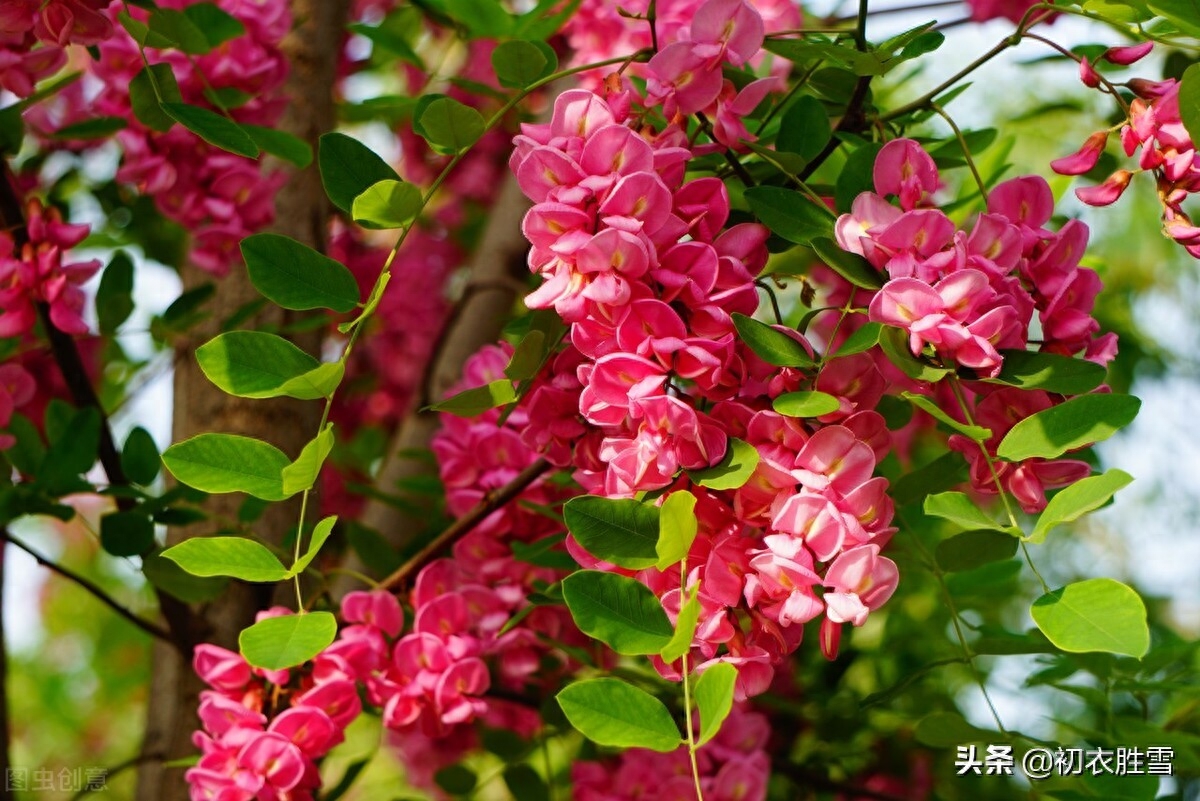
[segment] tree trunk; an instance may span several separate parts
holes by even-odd
[[[194,349],[217,333],[222,320],[239,308],[260,298],[242,267],[217,282],[213,319],[189,332],[188,338],[178,344],[174,386],[173,442],[207,431],[235,433],[267,439],[294,458],[317,431],[321,406],[316,402],[241,399],[223,394],[206,379],[194,359]],[[333,83],[348,10],[348,0],[291,0],[294,28],[281,46],[291,66],[287,87],[289,106],[278,128],[308,141],[316,151],[318,136],[334,127]],[[163,761],[183,758],[195,753],[190,734],[200,726],[196,714],[198,693],[203,687],[189,665],[171,647],[156,643],[143,753],[157,757],[144,763],[139,774],[137,801],[186,801],[188,795],[182,768],[163,768]],[[329,214],[316,163],[303,171],[294,170],[276,198],[276,221],[273,230],[323,251]],[[272,586],[235,583],[217,600],[198,608],[190,644],[209,641],[236,651],[238,632],[253,622],[255,612],[271,604]],[[253,527],[257,538],[278,544],[297,524],[299,503],[294,501],[272,505]],[[214,495],[206,506],[214,522],[168,533],[171,545],[186,537],[215,533],[223,520],[236,519],[244,495]],[[246,327],[283,326],[293,320],[293,314],[269,305]],[[318,330],[293,338],[300,347],[317,354],[321,336]],[[185,285],[196,285],[210,278],[194,269],[184,269]]]

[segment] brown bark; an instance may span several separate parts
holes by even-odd
[[[513,177],[509,176],[494,202],[487,226],[468,268],[470,276],[466,289],[445,327],[437,349],[426,372],[426,380],[391,442],[374,486],[383,493],[393,494],[402,480],[434,471],[428,460],[413,457],[413,452],[427,449],[438,427],[439,413],[423,411],[429,404],[442,398],[450,387],[460,379],[466,360],[484,345],[496,342],[519,294],[523,293],[528,272],[525,257],[529,246],[521,232],[520,223],[529,205]],[[393,547],[402,548],[410,544],[426,523],[392,505],[371,499],[364,511],[361,522],[380,533]],[[335,585],[335,593],[340,595],[358,586],[353,580],[339,580]],[[346,566],[366,573],[370,571],[353,553]]]
[[[316,432],[320,413],[319,403],[285,400],[247,400],[224,395],[207,381],[195,362],[193,349],[217,333],[222,318],[260,297],[241,267],[218,282],[216,295],[210,304],[214,318],[193,330],[177,347],[177,365],[174,378],[174,442],[205,431],[237,433],[269,440],[293,458]],[[348,0],[291,0],[295,26],[282,45],[291,67],[287,88],[290,104],[278,128],[308,141],[316,151],[318,136],[334,127],[333,82],[348,9]],[[202,687],[188,663],[170,648],[156,645],[143,752],[161,754],[170,761],[195,753],[189,737],[197,727],[197,696]],[[329,210],[315,163],[303,171],[293,171],[276,198],[276,231],[319,249],[324,249]],[[222,597],[199,608],[192,642],[211,642],[236,650],[237,633],[252,622],[255,612],[271,603],[271,586],[233,583]],[[140,766],[137,801],[184,801],[188,798],[182,768],[167,769],[157,760]],[[299,505],[296,501],[271,505],[253,528],[257,537],[278,544],[297,523]],[[206,508],[217,521],[236,519],[243,495],[212,496]],[[260,312],[246,327],[286,326],[295,316],[271,305]],[[187,536],[213,533],[221,525],[216,521],[206,529],[200,525],[169,532],[171,544]],[[312,332],[293,338],[299,346],[315,354],[321,333]],[[185,284],[194,285],[209,278],[195,270],[184,269]]]

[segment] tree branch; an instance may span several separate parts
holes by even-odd
[[[468,533],[487,517],[513,500],[542,475],[550,469],[550,462],[540,457],[507,484],[494,492],[488,494],[474,507],[448,527],[412,557],[381,582],[380,587],[391,591],[401,585],[447,547]]]
[[[176,642],[170,632],[154,623],[140,617],[121,605],[97,585],[88,579],[44,557],[16,538],[5,528],[0,528],[0,537],[31,556],[42,566],[73,582],[91,594],[123,618],[152,636],[176,646],[188,656],[183,646]]]

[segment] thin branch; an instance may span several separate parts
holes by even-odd
[[[181,645],[174,640],[169,632],[155,623],[143,619],[117,602],[100,587],[88,579],[44,557],[15,537],[6,528],[0,528],[0,538],[10,543],[31,556],[42,566],[73,582],[91,594],[123,618],[152,636],[174,645],[187,656],[191,655]]]
[[[489,494],[464,515],[458,519],[380,583],[382,589],[393,590],[401,585],[447,547],[471,531],[488,516],[514,499],[529,486],[551,468],[551,464],[543,458],[539,458],[503,487]]]

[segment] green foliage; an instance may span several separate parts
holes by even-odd
[[[312,563],[332,533],[337,520],[337,516],[329,516],[318,522],[312,532],[309,546],[301,557],[288,571],[287,578],[303,573]]]
[[[1005,436],[998,447],[997,453],[1000,458],[1014,462],[1033,457],[1056,458],[1068,451],[1106,439],[1133,420],[1142,404],[1138,398],[1128,395],[1110,393],[1083,395],[1032,415],[1018,422]]]
[[[482,386],[465,390],[445,400],[430,406],[431,410],[450,413],[463,417],[475,417],[491,409],[506,405],[518,399],[516,389],[510,380],[497,380]]]
[[[601,745],[624,748],[639,747],[661,752],[674,751],[682,742],[678,729],[665,705],[649,693],[619,679],[611,678],[599,678],[573,683],[558,693],[556,700],[572,726],[589,739]]]
[[[402,180],[392,167],[362,143],[344,134],[335,132],[325,134],[320,137],[318,149],[318,163],[322,181],[326,193],[333,204],[344,212],[351,213],[354,199],[380,181],[389,180],[398,182]]]
[[[305,445],[296,460],[281,470],[282,489],[286,496],[311,489],[319,476],[320,471],[334,444],[333,423],[328,423],[316,437]]]
[[[336,636],[337,624],[333,614],[326,612],[311,612],[299,614],[266,618],[243,630],[239,636],[239,646],[242,656],[253,666],[270,670],[281,670],[293,667],[307,662],[331,644]]]
[[[236,123],[226,117],[204,108],[183,103],[171,102],[160,102],[159,106],[163,113],[214,146],[233,153],[251,158],[257,158],[260,153],[260,149],[253,139]]]
[[[151,550],[155,543],[153,521],[143,513],[131,511],[110,513],[101,518],[100,536],[101,544],[105,551],[115,556],[122,557],[139,556]]]
[[[1200,64],[1193,64],[1184,71],[1179,91],[1179,105],[1182,121],[1193,141],[1200,141]]]
[[[823,392],[815,391],[798,391],[783,394],[776,398],[772,404],[775,411],[786,416],[801,418],[814,418],[834,412],[840,407],[840,401],[836,397]]]
[[[99,327],[102,334],[111,335],[127,320],[134,308],[132,293],[134,282],[134,266],[132,261],[124,251],[118,251],[103,271],[95,302]]]
[[[1074,583],[1044,595],[1034,602],[1031,613],[1039,629],[1060,649],[1071,652],[1086,652],[1099,651],[1126,655],[1139,658],[1147,653],[1150,643],[1146,608],[1136,591],[1124,584],[1108,578],[1095,578]]]
[[[698,522],[695,515],[696,497],[685,489],[670,494],[659,508],[659,535],[656,547],[658,559],[656,566],[662,572],[686,558],[698,532]]]
[[[883,286],[884,278],[863,256],[843,250],[829,236],[816,237],[810,244],[820,259],[833,270],[855,286],[867,289],[877,289]]]
[[[819,207],[806,195],[794,190],[770,186],[756,186],[745,190],[745,197],[756,217],[774,233],[793,243],[808,245],[815,239],[829,236],[832,232],[833,218],[827,208]]]
[[[593,496],[581,496],[570,499],[564,506],[563,512],[567,527],[578,543],[595,557],[621,567],[638,570],[655,565],[658,561],[657,546],[659,535],[660,510],[653,505],[630,499],[610,499]]]
[[[523,89],[554,73],[558,65],[557,55],[549,45],[541,41],[512,40],[500,43],[493,52],[491,58],[493,69],[500,83],[508,88]]]
[[[928,414],[951,429],[958,432],[979,443],[985,442],[991,438],[992,434],[991,430],[977,425],[970,425],[960,422],[949,415],[937,404],[926,396],[903,391],[899,396]]]
[[[204,433],[171,446],[163,454],[163,462],[175,478],[187,485],[209,493],[243,492],[263,500],[280,501],[290,494],[284,491],[281,472],[291,462],[282,451],[263,441],[239,435]]]
[[[670,640],[660,651],[661,658],[668,664],[675,662],[688,653],[692,645],[702,609],[700,604],[697,587],[693,588],[687,600],[680,609],[674,632]]]
[[[951,572],[968,571],[993,562],[1011,559],[1016,553],[1019,543],[1018,539],[1005,530],[994,528],[964,531],[938,543],[936,551],[937,564],[944,570]]]
[[[783,113],[776,141],[776,149],[783,151],[798,154],[806,160],[811,160],[821,152],[832,136],[832,129],[827,112],[821,102],[811,95],[802,95]]]
[[[336,388],[342,372],[341,366],[323,365],[289,341],[274,334],[254,331],[240,331],[222,334],[197,349],[196,356],[202,370],[213,383],[228,394],[250,398],[263,398],[285,396],[301,399],[327,398]]]
[[[136,427],[129,434],[121,453],[121,466],[127,477],[136,484],[149,485],[157,478],[161,467],[161,458],[153,438],[144,428]]]
[[[256,289],[271,301],[287,309],[300,310],[327,308],[339,312],[349,312],[359,304],[359,287],[354,277],[346,267],[291,238],[276,234],[256,234],[244,239],[241,244],[241,250],[249,271],[250,278]]]
[[[989,529],[1009,533],[1014,533],[1019,536],[1020,532],[1014,532],[979,509],[968,495],[960,492],[944,492],[925,498],[924,511],[928,515],[946,519],[965,529]]]
[[[1000,374],[987,381],[1030,389],[1041,389],[1049,392],[1072,395],[1090,392],[1104,382],[1107,371],[1103,366],[1087,360],[1068,357],[1052,353],[1007,350],[1000,353],[1004,358]]]
[[[579,629],[590,637],[605,643],[618,653],[628,655],[657,654],[670,642],[674,631],[658,598],[646,585],[635,579],[613,573],[583,569],[562,580],[563,597]]]
[[[815,366],[815,361],[803,344],[790,336],[750,317],[735,312],[732,316],[738,335],[755,354],[768,363],[777,366],[806,368]]]
[[[354,221],[364,227],[376,229],[392,229],[405,227],[419,214],[423,205],[423,200],[420,190],[411,183],[389,179],[385,179],[374,184],[354,199],[351,210]]]
[[[706,670],[694,686],[694,696],[701,720],[697,746],[703,745],[713,738],[732,709],[734,690],[738,674],[736,667],[728,662],[719,662]]]
[[[270,550],[256,541],[240,537],[215,536],[189,538],[162,552],[162,557],[170,560],[192,575],[203,577],[224,576],[251,582],[272,582],[281,581],[288,577],[288,570]]]
[[[1028,539],[1032,542],[1042,542],[1052,529],[1061,524],[1073,521],[1085,514],[1095,510],[1106,504],[1116,492],[1133,481],[1133,477],[1118,469],[1111,469],[1103,474],[1083,479],[1063,489],[1051,499],[1039,517],[1034,529]]]
[[[418,105],[414,128],[430,145],[436,151],[447,154],[457,154],[467,149],[481,137],[485,130],[485,120],[478,111],[448,96],[426,96]]]
[[[744,485],[754,473],[760,458],[757,449],[740,439],[730,438],[724,459],[715,465],[699,470],[693,470],[688,473],[690,479],[700,486],[718,490],[736,489]]]

